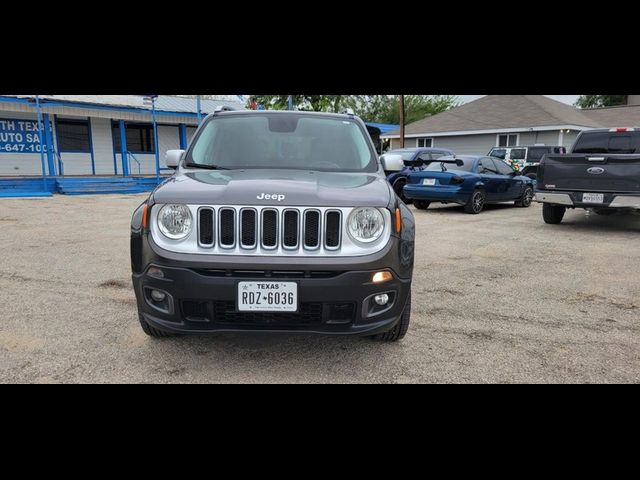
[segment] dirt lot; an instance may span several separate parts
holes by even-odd
[[[0,200],[0,382],[640,382],[640,248],[640,216],[612,217],[586,216],[583,211],[569,212],[560,227],[543,224],[539,204],[525,210],[500,204],[477,216],[466,215],[459,207],[438,207],[425,211],[415,211],[418,231],[412,326],[405,340],[396,344],[384,344],[362,338],[220,334],[215,336],[151,340],[138,327],[129,268],[128,224],[131,213],[144,196],[56,197],[48,199]]]

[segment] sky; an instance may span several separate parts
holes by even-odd
[[[579,95],[544,95],[555,100],[571,105],[576,101]],[[457,95],[463,103],[466,103],[482,97],[484,95]]]

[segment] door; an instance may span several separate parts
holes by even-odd
[[[485,190],[487,197],[487,201],[491,201],[493,202],[502,200],[507,195],[508,185],[505,181],[504,176],[498,174],[497,168],[492,159],[488,157],[482,157],[478,166],[478,171],[485,186]]]
[[[503,200],[514,200],[518,198],[522,195],[523,186],[524,182],[509,165],[499,160],[493,159],[494,163],[500,176],[504,177],[506,184]]]

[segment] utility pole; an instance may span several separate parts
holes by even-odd
[[[405,144],[405,112],[404,95],[400,95],[400,100],[399,104],[400,112],[400,148],[404,148]]]
[[[288,110],[293,110],[293,100],[292,95],[289,95],[288,98]]]
[[[196,98],[197,119],[198,126],[200,125],[202,116],[201,107],[201,95],[197,95]]]

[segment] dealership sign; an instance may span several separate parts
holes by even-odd
[[[40,153],[41,147],[38,129],[36,121],[20,119],[4,119],[0,118],[0,153]],[[46,152],[46,145],[44,145],[45,150]]]

